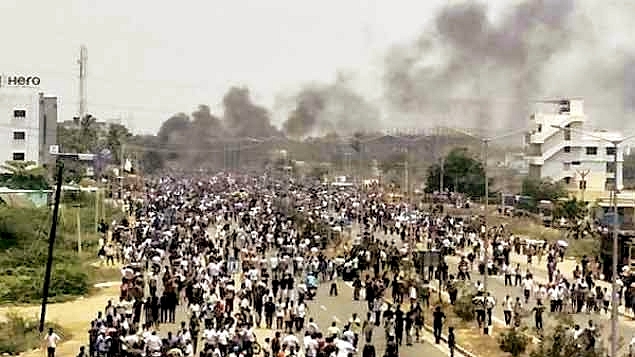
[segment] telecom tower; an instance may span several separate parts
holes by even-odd
[[[80,46],[80,57],[78,61],[79,67],[79,114],[80,121],[86,114],[86,100],[87,96],[86,79],[87,53],[87,49],[85,45]]]

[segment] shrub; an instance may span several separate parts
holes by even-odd
[[[16,355],[23,352],[39,347],[43,338],[38,329],[39,325],[38,319],[25,318],[14,312],[9,312],[6,316],[6,321],[0,322],[0,349],[0,354]],[[53,323],[47,323],[47,327],[53,328],[56,334],[57,333],[64,341],[72,337],[58,325]]]
[[[584,334],[576,340],[570,332],[573,326],[560,322],[553,330],[545,334],[538,344],[538,346],[530,353],[530,357],[569,357],[573,356],[590,357],[603,357],[607,355],[601,348],[602,344],[598,341],[595,342],[595,348],[590,348],[588,335]]]
[[[504,352],[510,353],[513,357],[517,357],[524,353],[529,343],[529,339],[524,332],[514,328],[500,334],[498,338],[499,345],[500,349]]]
[[[455,314],[460,318],[465,321],[469,322],[474,320],[475,316],[475,307],[472,301],[475,295],[473,291],[464,286],[459,289],[459,293],[456,301],[453,307]]]

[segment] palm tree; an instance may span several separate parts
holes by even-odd
[[[79,136],[78,141],[80,144],[80,152],[88,152],[92,149],[91,146],[96,142],[97,136],[97,130],[96,126],[97,122],[96,118],[90,114],[87,114],[80,120],[79,125],[80,125],[78,133]]]

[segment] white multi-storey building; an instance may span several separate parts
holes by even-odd
[[[56,144],[57,110],[57,98],[44,96],[37,87],[24,85],[27,83],[19,81],[15,78],[23,79],[26,77],[12,77],[0,76],[0,163],[7,161],[32,161],[40,165],[50,162],[49,147]]]
[[[526,155],[529,166],[529,176],[535,178],[550,178],[555,181],[562,181],[570,192],[579,197],[583,195],[586,201],[592,200],[602,196],[617,180],[617,188],[621,189],[623,185],[622,178],[623,149],[618,146],[617,157],[617,166],[614,162],[616,152],[611,142],[622,138],[621,133],[593,130],[586,126],[586,117],[583,109],[583,99],[566,99],[561,100],[541,102],[541,106],[549,108],[531,115],[533,130],[526,134]],[[556,127],[569,128],[572,130],[563,130]]]

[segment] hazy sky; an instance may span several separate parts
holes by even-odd
[[[381,75],[382,56],[391,44],[410,42],[427,27],[437,8],[448,1],[394,0],[328,0],[316,1],[294,0],[185,0],[181,1],[115,0],[104,1],[88,0],[1,0],[0,5],[0,31],[3,35],[0,74],[40,75],[43,92],[60,96],[60,119],[71,119],[78,111],[78,60],[80,44],[88,46],[88,111],[102,119],[122,117],[135,132],[155,132],[163,121],[176,112],[192,112],[198,104],[209,104],[217,114],[221,114],[220,102],[224,93],[231,85],[245,85],[249,87],[256,102],[273,109],[277,97],[292,93],[305,83],[313,81],[333,81],[338,71],[351,71],[367,82],[360,86],[368,98],[381,97],[380,81],[369,80]],[[284,113],[275,112],[273,122],[278,125],[284,118]],[[494,8],[511,0],[487,1]]]
[[[84,43],[88,48],[88,110],[100,118],[123,117],[135,131],[155,131],[170,114],[180,111],[191,112],[198,103],[210,104],[218,113],[222,96],[230,85],[248,85],[256,101],[269,107],[273,107],[275,95],[296,89],[299,84],[309,81],[331,81],[339,70],[346,69],[371,71],[380,59],[381,53],[390,43],[412,39],[423,27],[436,5],[429,1],[328,0],[316,1],[278,0],[129,1],[59,0],[55,1],[31,0],[2,0],[0,4],[0,32],[4,34],[0,59],[0,73],[8,74],[40,75],[42,90],[60,97],[61,118],[67,119],[77,114],[79,46]]]

